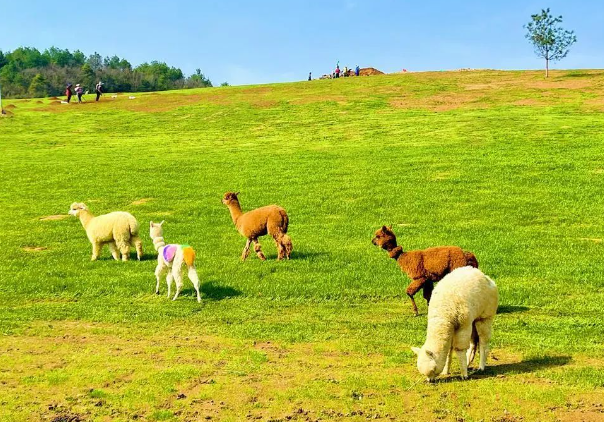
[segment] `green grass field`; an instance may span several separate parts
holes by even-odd
[[[479,71],[405,74],[260,86],[234,87],[118,96],[80,105],[62,105],[53,100],[12,100],[4,103],[11,117],[0,119],[1,176],[0,193],[0,420],[98,421],[155,420],[294,420],[595,421],[604,420],[604,136],[604,71],[557,71],[546,81],[541,72]],[[455,363],[452,375],[431,386],[418,374],[410,347],[424,343],[427,306],[419,294],[420,317],[414,318],[404,291],[409,281],[387,254],[370,243],[374,231],[383,224],[391,224],[406,250],[453,243],[476,253],[483,271],[499,284],[500,304],[487,371],[461,383]],[[119,209],[133,213],[141,223],[145,254],[143,262],[114,262],[106,248],[100,261],[90,262],[91,247],[78,220],[64,217],[73,201],[84,201],[96,215]],[[276,262],[276,248],[268,238],[260,239],[269,260],[262,263],[252,254],[245,264],[239,260],[245,241],[236,231],[221,198],[229,190],[238,190],[244,211],[276,202],[288,210],[294,251],[291,262]],[[155,294],[155,255],[147,229],[149,220],[165,220],[166,241],[191,244],[196,250],[204,300],[198,305],[190,283],[176,303]]]

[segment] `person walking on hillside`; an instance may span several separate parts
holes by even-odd
[[[78,98],[78,103],[82,103],[82,96],[84,91],[80,84],[76,84],[75,91],[76,94]]]
[[[309,72],[308,81],[312,81],[312,72]]]
[[[96,97],[96,101],[98,102],[101,95],[103,95],[102,88],[103,83],[100,81],[99,81],[95,88]]]
[[[73,94],[72,89],[72,84],[70,83],[68,83],[66,87],[65,94],[67,98],[66,97],[66,102],[69,103],[70,103],[71,98]]]
[[[338,66],[337,64],[335,71],[335,77],[338,78],[339,78],[340,72],[339,64]]]
[[[345,66],[343,75],[345,76],[343,77],[347,77],[349,76],[348,73],[349,71],[347,66]]]
[[[357,76],[357,78],[360,74],[360,69],[358,65],[357,65],[355,69],[355,76]]]

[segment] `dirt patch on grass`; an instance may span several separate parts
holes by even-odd
[[[141,198],[141,199],[131,202],[131,205],[142,205],[147,203],[153,200],[153,198]]]
[[[514,102],[514,105],[523,106],[543,106],[548,104],[544,101],[540,101],[536,99],[530,99],[529,98],[520,100]]]
[[[604,409],[601,408],[596,410],[578,410],[558,415],[561,422],[600,422],[604,421]]]
[[[553,79],[549,80],[534,81],[526,84],[527,88],[548,89],[580,89],[589,88],[593,87],[593,80],[577,79]]]
[[[17,108],[16,105],[12,104],[10,104],[6,106],[5,105],[4,109],[13,109]]]
[[[23,246],[22,249],[23,250],[27,252],[38,252],[48,250],[48,248],[47,247],[39,246]]]
[[[603,241],[603,239],[599,238],[579,238],[579,240],[592,242],[595,243],[602,243]]]
[[[67,214],[61,214],[57,215],[52,215],[41,217],[38,219],[41,221],[56,221],[65,219],[69,218],[69,215]]]

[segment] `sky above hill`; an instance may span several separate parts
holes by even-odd
[[[232,84],[244,84],[304,80],[311,70],[316,78],[332,70],[338,60],[341,66],[375,67],[385,72],[458,69],[463,68],[538,69],[544,66],[524,37],[526,31],[523,27],[541,8],[550,7],[555,15],[563,15],[565,28],[575,30],[578,40],[567,57],[553,68],[604,68],[604,2],[599,0],[551,0],[547,2],[530,0],[484,1],[417,0],[263,1],[127,0],[107,0],[100,2],[23,0],[19,1],[0,0],[0,50],[9,51],[21,46],[31,46],[42,50],[51,46],[82,50],[85,54],[118,55],[136,65],[146,61],[159,60],[180,68],[188,75],[198,67],[216,84],[226,81]]]

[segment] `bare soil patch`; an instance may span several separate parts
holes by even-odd
[[[153,200],[153,198],[141,198],[141,199],[133,201],[131,204],[132,205],[140,205],[145,204]]]
[[[13,109],[17,108],[16,105],[12,104],[10,104],[6,106],[5,105],[4,109]]]
[[[39,220],[44,221],[54,221],[61,220],[69,218],[69,215],[67,214],[60,214],[58,215],[52,215],[41,217],[40,216]]]
[[[21,249],[27,252],[36,252],[43,251],[48,249],[47,247],[39,246],[25,246]]]

